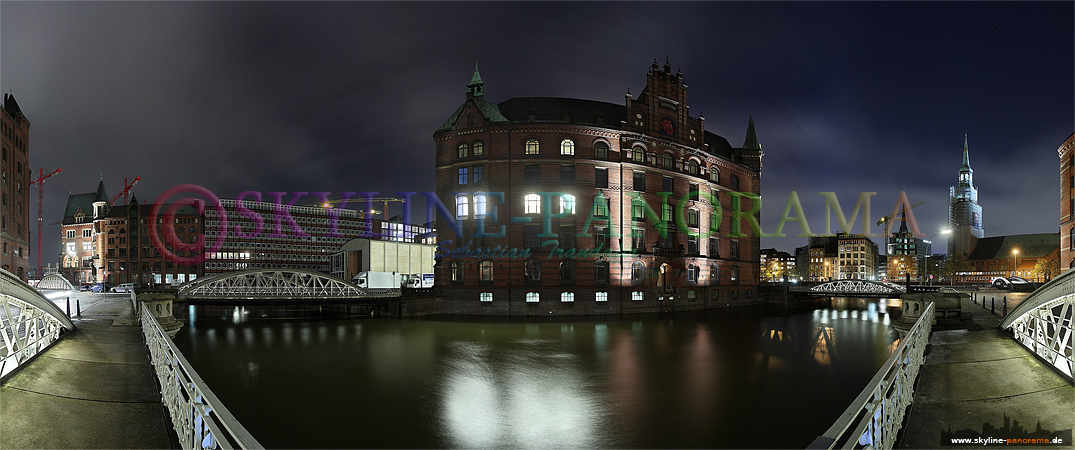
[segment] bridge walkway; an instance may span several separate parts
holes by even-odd
[[[1016,425],[1027,432],[1034,432],[1038,424],[1051,435],[1064,431],[1070,440],[1075,420],[1075,388],[1001,330],[997,329],[1001,318],[990,312],[988,302],[983,310],[979,294],[979,305],[971,305],[970,317],[958,319],[937,319],[919,376],[914,400],[909,409],[896,444],[896,448],[948,448],[947,438],[979,437],[1008,438],[1024,437],[1015,430]],[[982,444],[964,446],[982,448]],[[1063,447],[1072,445],[1068,439]]]
[[[0,448],[177,448],[178,441],[162,403],[154,371],[137,317],[133,313],[129,295],[120,295],[72,292],[71,297],[73,311],[76,297],[82,297],[82,318],[71,318],[77,328],[13,375],[0,388]]]

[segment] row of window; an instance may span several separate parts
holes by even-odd
[[[574,302],[576,296],[574,292],[565,291],[560,293],[560,301],[563,303],[570,303]],[[535,292],[527,292],[524,298],[527,303],[536,303],[540,302],[541,293]],[[599,291],[594,293],[594,302],[608,302],[608,292]],[[493,302],[493,292],[481,292],[479,295],[479,301],[484,302]],[[631,301],[643,301],[645,298],[644,292],[636,290],[631,292]],[[697,291],[692,289],[686,291],[686,300],[694,300],[697,298]],[[715,301],[719,300],[719,290],[710,291],[711,300]],[[731,299],[738,299],[739,295],[737,288],[731,291]],[[746,289],[745,295],[747,299],[752,298],[752,289]]]
[[[540,259],[528,259],[524,265],[524,276],[527,281],[541,281],[542,263]],[[560,261],[559,268],[559,277],[561,281],[576,281],[577,261],[572,259]],[[610,264],[608,260],[598,260],[593,263],[595,281],[609,282]],[[486,260],[478,263],[479,269],[479,281],[486,282],[494,282],[494,261]],[[464,263],[460,261],[453,261],[450,265],[451,283],[456,284],[462,284],[464,280]],[[643,281],[645,277],[645,263],[636,260],[631,266],[631,281]],[[687,280],[695,282],[701,281],[701,267],[693,263],[688,265],[686,273]],[[732,265],[730,269],[730,276],[729,281],[733,284],[739,284],[739,267]],[[719,282],[719,267],[714,264],[710,266],[709,281]]]

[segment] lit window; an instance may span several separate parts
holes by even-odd
[[[595,301],[600,302],[606,302],[608,299],[608,293],[606,292],[596,292],[595,297]]]
[[[692,301],[696,299],[697,295],[695,290],[688,290],[687,293],[687,299]]]
[[[537,139],[530,139],[526,141],[525,150],[526,154],[530,155],[534,155],[539,154],[539,143]]]
[[[541,200],[540,195],[536,194],[527,194],[524,198],[525,214],[536,214],[540,213],[541,205]]]
[[[634,147],[632,150],[632,157],[633,161],[638,162],[640,162],[639,163],[643,161],[643,149],[640,147]]]
[[[730,281],[734,284],[738,284],[739,282],[739,267],[737,266],[732,266],[731,268],[731,272]]]
[[[598,195],[594,201],[594,207],[593,212],[596,217],[607,217],[609,214],[609,199],[602,195]]]
[[[692,209],[687,210],[687,223],[689,227],[698,227],[699,215],[699,211]]]
[[[482,217],[486,215],[486,196],[483,194],[475,194],[474,199],[474,211],[475,217]]]
[[[561,302],[574,302],[574,293],[570,292],[562,292],[561,295]]]
[[[667,153],[666,153],[662,156],[661,163],[662,167],[667,168],[672,168],[673,164],[673,158],[671,154]]]
[[[563,194],[560,199],[560,214],[575,214],[575,197],[570,194]]]
[[[485,281],[489,282],[493,281],[493,261],[482,261],[480,264],[480,276],[481,281]]]
[[[490,292],[484,292],[480,293],[480,301],[483,302],[491,302],[493,298],[493,294]]]
[[[643,300],[644,296],[642,291],[633,291],[631,295],[632,302],[633,301],[641,301]]]
[[[699,173],[699,166],[697,162],[691,159],[688,163],[687,167],[687,171],[689,174],[696,175]]]
[[[458,157],[460,158],[464,158],[468,156],[468,145],[464,143],[458,146]]]
[[[673,208],[671,204],[666,203],[662,204],[662,208],[661,219],[663,221],[668,222],[672,220],[672,212]]]
[[[687,281],[698,281],[699,269],[698,265],[693,264],[689,264],[687,272]]]
[[[709,178],[711,182],[718,183],[719,181],[719,172],[715,166],[710,168]]]
[[[468,181],[468,168],[459,168],[458,171],[458,184],[462,185],[466,185]]]
[[[574,155],[575,153],[574,149],[575,147],[573,140],[569,139],[563,139],[560,145],[561,155]]]
[[[484,152],[484,146],[482,142],[475,142],[472,149],[473,151],[473,156],[483,156]]]
[[[456,200],[457,212],[457,218],[466,218],[469,213],[469,198],[465,195],[459,195]]]
[[[540,294],[536,292],[528,292],[525,296],[525,301],[528,302],[539,302]]]
[[[719,282],[718,274],[719,274],[717,265],[711,265],[710,270],[709,279],[710,277],[710,284],[718,284]]]

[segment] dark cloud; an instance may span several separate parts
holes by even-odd
[[[124,177],[143,177],[135,193],[150,198],[181,182],[200,184],[227,198],[244,191],[420,191],[433,189],[432,133],[461,104],[476,59],[494,102],[521,95],[574,97],[621,103],[628,89],[637,95],[644,86],[646,66],[667,56],[688,82],[691,115],[704,114],[707,128],[740,146],[751,113],[766,154],[763,173],[763,229],[773,231],[791,191],[798,192],[813,232],[824,228],[824,204],[817,191],[835,191],[848,211],[861,191],[875,191],[872,220],[890,211],[900,190],[908,193],[923,232],[940,229],[946,221],[948,187],[955,183],[966,131],[988,235],[1050,231],[1057,229],[1059,185],[1056,148],[1075,128],[1071,2],[1039,3],[772,3],[410,3],[0,2],[0,88],[13,91],[31,122],[31,165],[65,170],[46,183],[46,223],[58,221],[68,192],[92,191],[102,173],[111,193],[118,190]],[[765,239],[762,244],[790,251],[804,242],[801,238]],[[58,239],[46,246],[46,261],[55,261]],[[783,231],[794,237],[799,227],[790,222]]]

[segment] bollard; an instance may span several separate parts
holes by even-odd
[[[67,297],[66,304],[66,309],[68,317],[71,317],[70,306],[70,299],[71,298]]]
[[[991,313],[995,313],[995,297],[994,297],[992,298],[991,299]]]
[[[1003,299],[1003,316],[1007,316],[1008,308],[1007,306],[1006,295]]]
[[[81,318],[80,300],[81,299],[76,299],[76,306],[77,316]]]

